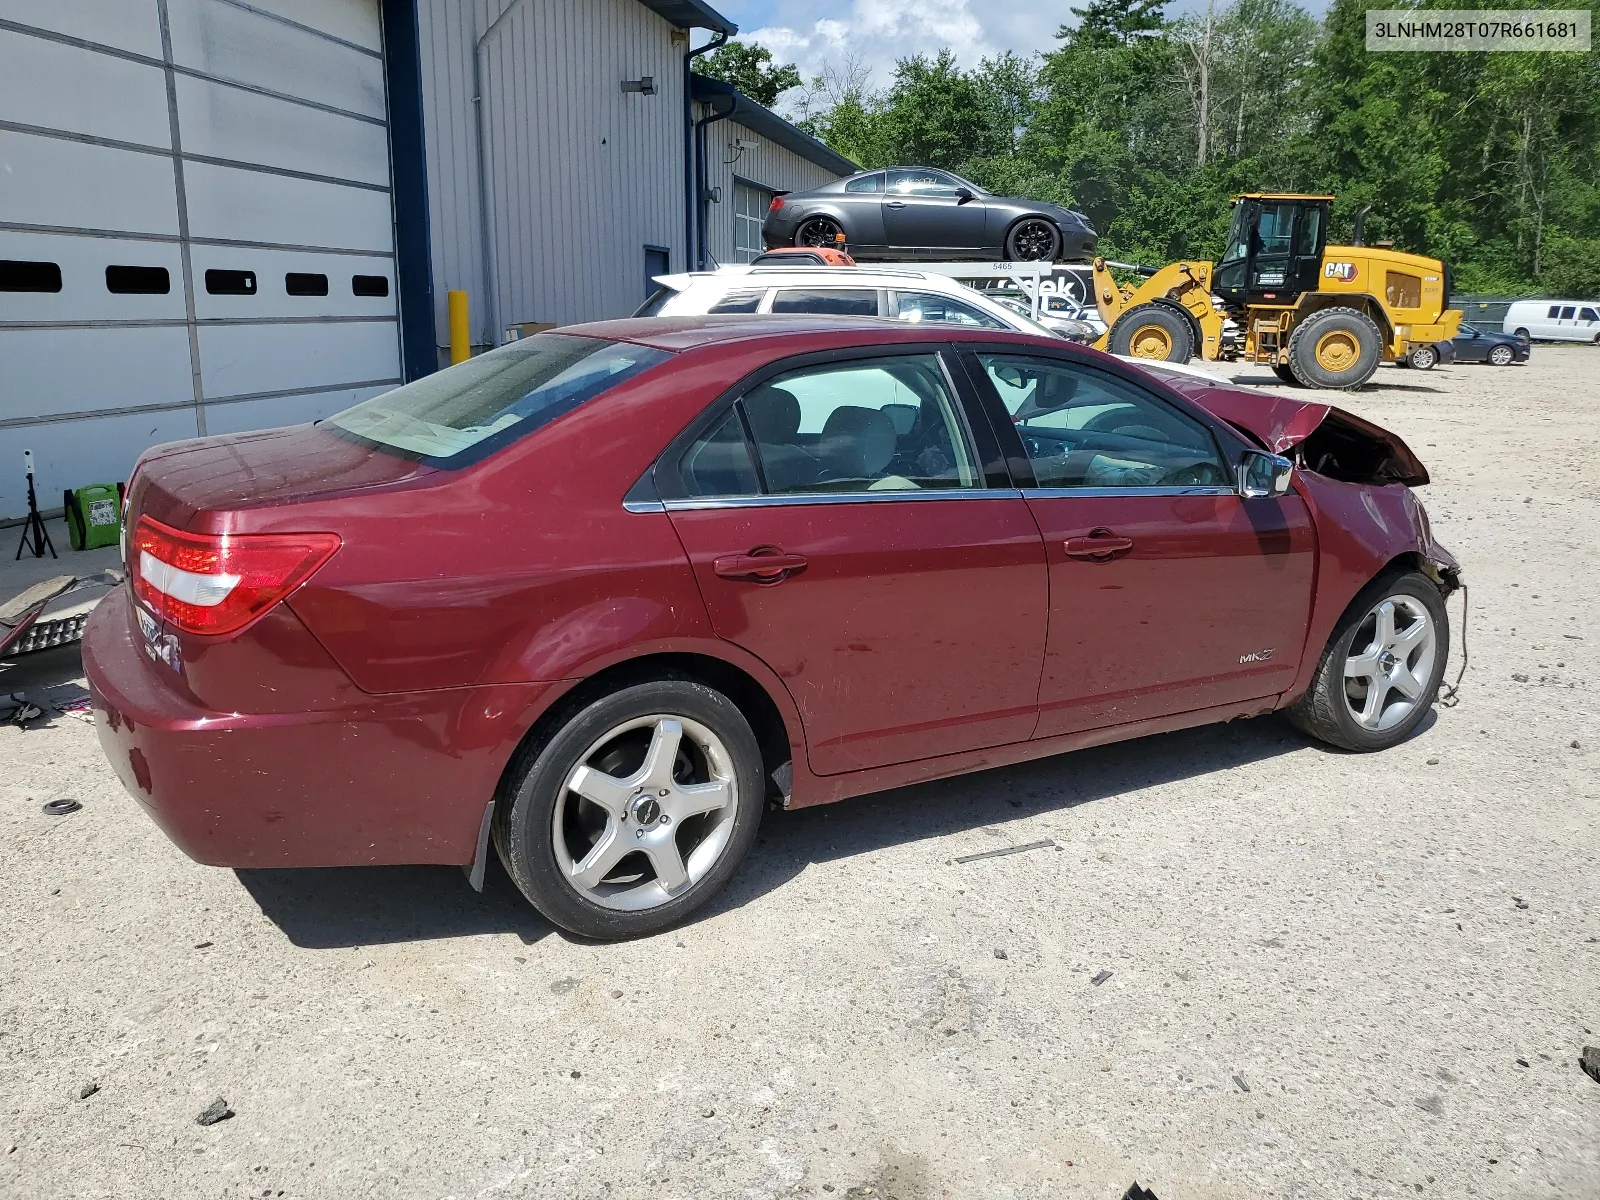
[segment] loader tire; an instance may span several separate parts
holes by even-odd
[[[1273,364],[1271,369],[1281,382],[1292,387],[1300,387],[1304,386],[1288,364]]]
[[[1353,389],[1367,382],[1375,372],[1382,356],[1383,338],[1378,325],[1361,311],[1346,307],[1334,307],[1315,312],[1296,327],[1289,341],[1289,358],[1295,375],[1307,386],[1332,389]]]
[[[1162,361],[1186,363],[1194,353],[1194,337],[1187,318],[1164,304],[1140,304],[1121,315],[1112,326],[1109,337],[1110,352],[1116,355]]]

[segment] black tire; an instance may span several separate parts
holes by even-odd
[[[1342,306],[1317,311],[1299,323],[1289,340],[1289,358],[1296,374],[1307,386],[1334,389],[1352,389],[1366,383],[1377,369],[1383,353],[1383,337],[1376,322],[1358,310]],[[1339,365],[1319,360],[1319,348],[1327,345],[1338,351]]]
[[[1526,344],[1531,342],[1531,338],[1530,331],[1525,328],[1518,328],[1513,335]],[[1599,337],[1596,341],[1600,341]]]
[[[1138,305],[1119,316],[1110,331],[1108,345],[1113,354],[1159,361],[1186,362],[1192,357],[1194,350],[1193,330],[1185,316],[1162,304],[1147,303]]]
[[[1292,367],[1288,364],[1272,364],[1272,372],[1285,384],[1292,387],[1303,387],[1304,385],[1294,373]]]
[[[766,801],[761,750],[746,718],[725,695],[690,678],[669,678],[626,686],[573,711],[556,729],[524,746],[513,761],[497,799],[493,827],[495,847],[508,873],[526,898],[551,922],[576,935],[602,940],[616,940],[653,934],[680,923],[724,886],[746,854],[757,833]],[[569,880],[558,859],[556,817],[558,803],[570,795],[564,786],[586,752],[619,726],[651,716],[679,718],[710,730],[728,751],[735,788],[731,828],[719,854],[699,878],[690,878],[680,893],[652,907],[629,911],[601,905]],[[692,830],[693,818],[678,823],[675,840]],[[611,872],[621,874],[626,858]]]
[[[843,230],[839,223],[831,217],[821,215],[805,218],[796,229],[792,245],[799,247],[837,246],[838,236]]]
[[[1006,257],[1013,261],[1043,261],[1054,262],[1059,257],[1062,246],[1062,236],[1057,226],[1045,217],[1026,217],[1017,222],[1007,233],[1004,244]]]
[[[1442,681],[1449,652],[1449,623],[1444,597],[1436,583],[1417,571],[1389,572],[1372,583],[1353,600],[1333,632],[1319,662],[1315,676],[1306,693],[1285,711],[1290,721],[1307,734],[1337,748],[1359,752],[1383,751],[1408,739],[1424,719],[1435,700]],[[1432,621],[1436,639],[1428,672],[1418,695],[1407,714],[1389,728],[1375,729],[1362,725],[1351,710],[1352,699],[1348,697],[1345,664],[1351,658],[1357,636],[1371,627],[1367,624],[1378,604],[1396,597],[1408,597],[1421,604]]]
[[[1511,347],[1502,344],[1493,347],[1489,352],[1487,361],[1492,365],[1499,366],[1509,366],[1515,361],[1515,354]]]
[[[1439,363],[1439,351],[1433,345],[1419,345],[1411,350],[1406,359],[1408,365],[1415,369],[1424,371],[1431,370]]]

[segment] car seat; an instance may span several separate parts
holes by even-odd
[[[822,478],[822,463],[798,443],[801,411],[798,399],[786,389],[763,383],[743,398],[746,415],[757,441],[769,491],[779,493],[810,489]]]

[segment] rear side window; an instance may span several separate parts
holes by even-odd
[[[1560,316],[1560,320],[1573,319],[1575,311],[1575,306],[1565,306],[1561,309]]]
[[[777,290],[771,309],[773,313],[794,313],[869,316],[878,316],[878,292],[874,289],[807,289],[793,288]]]
[[[849,180],[845,186],[845,191],[851,193],[881,193],[884,187],[885,177],[884,173],[879,172],[873,174]]]
[[[715,304],[709,308],[709,312],[715,314],[727,314],[754,313],[758,310],[761,300],[766,292],[762,290],[730,292]]]
[[[685,493],[693,497],[761,494],[798,496],[865,492],[914,493],[930,489],[973,489],[983,485],[956,402],[935,354],[919,354],[826,364],[786,373],[752,388],[713,430],[697,439],[679,462]],[[754,441],[756,477],[750,466],[750,438]]]
[[[1547,319],[1559,319],[1560,313],[1560,306],[1558,305],[1548,307]]]
[[[517,341],[364,402],[326,419],[324,427],[398,454],[443,467],[463,467],[524,436],[670,357],[660,350],[602,339],[543,333]]]

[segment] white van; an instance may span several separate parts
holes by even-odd
[[[1550,340],[1587,342],[1600,344],[1600,301],[1590,301],[1537,299],[1517,301],[1511,304],[1504,319],[1503,330],[1525,340]]]

